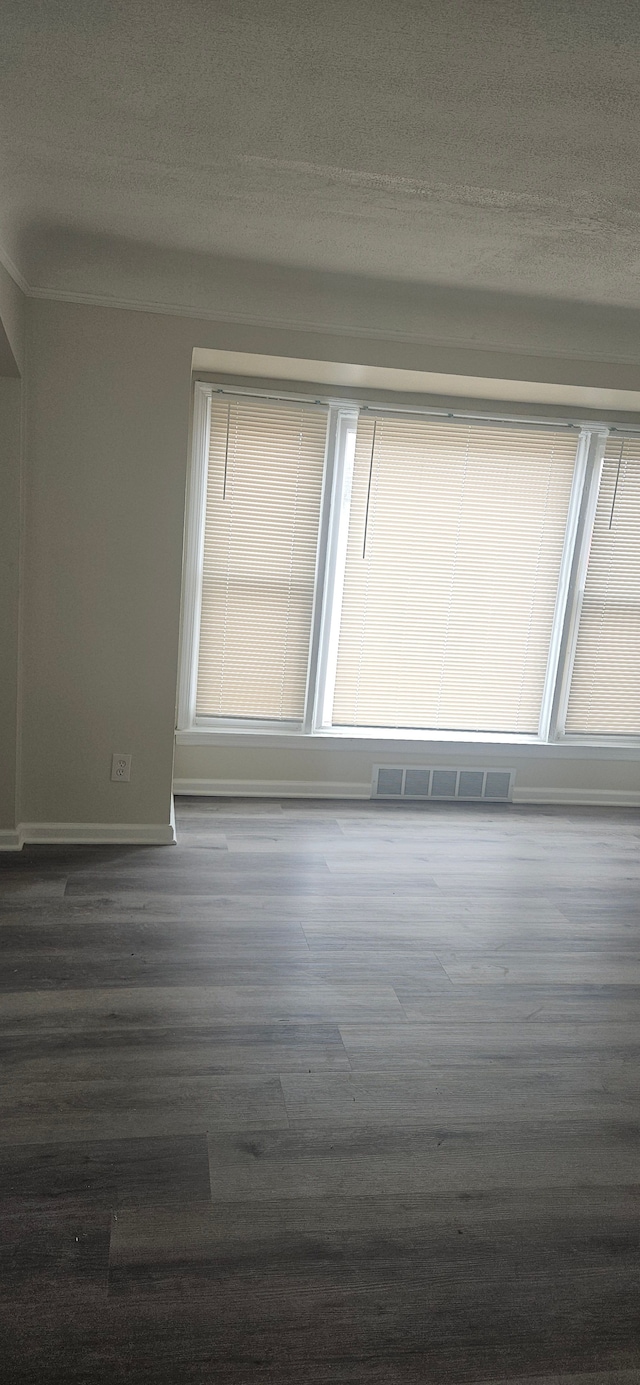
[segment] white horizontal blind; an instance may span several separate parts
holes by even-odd
[[[334,724],[537,733],[576,449],[576,434],[565,430],[511,428],[422,419],[361,416],[358,428],[333,719]]]
[[[214,396],[212,400],[205,527],[196,714],[298,721],[303,717],[314,590],[314,582],[328,410],[309,404]]]
[[[587,572],[571,686],[566,727],[567,733],[637,734],[640,730],[640,441],[609,438],[606,448]]]

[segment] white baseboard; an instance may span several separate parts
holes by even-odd
[[[20,850],[25,843],[33,844],[104,845],[165,845],[176,844],[175,823],[163,824],[76,823],[40,823],[22,823],[15,832],[0,832],[0,850]]]
[[[19,851],[25,843],[41,844],[130,845],[171,845],[176,843],[175,817],[172,804],[170,823],[166,824],[36,823],[21,824],[15,829],[0,829],[0,852]],[[371,797],[371,785],[336,781],[273,781],[178,779],[174,784],[175,795],[199,796],[367,800]],[[521,806],[540,805],[640,808],[640,792],[622,790],[530,789],[515,787],[513,802]]]
[[[193,796],[289,798],[362,800],[371,798],[371,783],[260,780],[182,779],[174,780],[173,790],[176,795]],[[556,788],[526,789],[515,785],[513,793],[513,803],[523,805],[618,807],[640,807],[640,791],[606,790],[587,790]]]
[[[513,803],[524,805],[592,806],[597,807],[640,807],[640,791],[613,790],[599,789],[588,790],[556,788],[528,789],[515,787],[513,795]]]
[[[371,786],[369,782],[360,784],[348,782],[310,781],[185,779],[175,779],[173,786],[174,795],[241,797],[332,799],[371,799]]]
[[[20,850],[23,844],[23,840],[20,829],[2,829],[0,832],[0,852],[5,851],[13,851]]]

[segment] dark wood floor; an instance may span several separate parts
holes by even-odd
[[[177,848],[32,848],[0,862],[1,1036],[2,1369],[8,1385],[138,1385],[320,1385],[570,1379],[576,1385],[631,1385],[640,1382],[640,814],[618,812],[182,800]]]

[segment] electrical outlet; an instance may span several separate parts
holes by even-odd
[[[113,753],[112,757],[111,772],[111,780],[117,782],[129,782],[131,774],[131,762],[132,758],[131,754]]]

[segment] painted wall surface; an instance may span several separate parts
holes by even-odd
[[[21,493],[23,384],[20,376],[25,360],[25,297],[0,263],[0,835],[14,832],[17,816],[19,733],[20,571],[21,553]]]
[[[387,341],[305,330],[295,326],[296,303],[288,306],[293,325],[279,329],[31,298],[28,304],[28,386],[23,671],[24,676],[22,822],[164,824],[169,820],[178,647],[184,495],[187,470],[192,350],[195,346],[422,369],[433,367],[433,349],[394,339],[390,323]],[[259,780],[369,784],[376,753],[334,745],[319,748],[177,747],[176,777],[251,782]],[[543,795],[572,782],[584,795],[599,786],[604,792],[640,793],[638,762],[615,760],[582,763],[526,759],[517,782]],[[110,782],[110,757],[114,750],[133,754],[132,778],[129,785]],[[493,369],[492,355],[475,348],[465,351],[464,369],[488,376]],[[579,383],[589,384],[594,363],[571,361],[571,371]],[[627,387],[628,367],[609,365],[610,387]],[[461,750],[459,763],[475,763]]]
[[[167,823],[169,819],[179,615],[183,508],[190,392],[190,334],[181,334],[171,319],[33,300],[29,304],[29,380],[25,566],[23,823]],[[114,785],[109,778],[112,751],[133,754],[131,783]]]
[[[18,735],[18,677],[19,641],[21,409],[22,384],[19,378],[0,378],[0,833],[16,829],[16,811]]]

